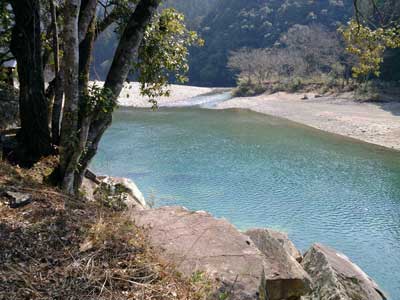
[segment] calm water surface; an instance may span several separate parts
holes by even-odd
[[[324,243],[344,252],[380,284],[393,300],[400,300],[400,153],[318,131],[280,119],[246,111],[221,111],[192,108],[175,109],[171,108],[156,111],[123,109],[116,112],[113,125],[106,133],[92,167],[97,172],[132,178],[148,199],[153,199],[157,205],[182,205],[195,210],[206,210],[218,217],[224,217],[242,229],[253,227],[269,227],[287,232],[296,245],[304,251],[315,241]]]

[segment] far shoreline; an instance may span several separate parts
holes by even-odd
[[[212,108],[217,109],[247,109],[259,113],[285,119],[320,130],[398,151],[400,151],[400,96],[398,101],[366,102],[354,101],[351,93],[320,95],[313,93],[295,93],[279,92],[272,94],[265,94],[249,97],[235,97],[218,103]],[[191,98],[212,96],[227,92],[230,88],[213,88],[178,85],[170,85],[171,97],[163,97],[157,100],[160,107],[186,107],[191,105]],[[119,100],[119,107],[148,108],[153,104],[148,103],[148,98],[140,95],[137,83],[131,83],[132,89],[124,89]]]
[[[315,97],[317,94],[310,93],[306,94],[308,99],[304,99],[305,93],[291,93],[279,92],[272,94],[265,94],[253,97],[237,97],[221,103],[217,105],[217,109],[238,108],[245,108],[260,113],[282,118],[311,127],[316,129],[380,146],[393,150],[400,151],[400,102],[358,102],[353,100],[351,94],[327,95]]]

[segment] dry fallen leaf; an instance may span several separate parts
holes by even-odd
[[[80,244],[80,247],[79,251],[81,252],[85,252],[93,248],[93,242],[91,240],[88,240],[84,241],[84,242]]]

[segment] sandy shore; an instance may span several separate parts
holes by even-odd
[[[190,86],[174,85],[170,85],[169,89],[171,92],[170,97],[162,97],[157,99],[159,106],[166,106],[172,103],[178,103],[186,100],[190,98],[197,97],[206,94],[211,94],[219,90],[214,88],[198,87]],[[150,107],[153,105],[148,102],[149,98],[144,96],[140,95],[139,83],[134,82],[124,85],[124,88],[120,95],[120,97],[118,101],[120,106],[139,107]]]
[[[312,94],[308,94],[309,99],[303,101],[304,94],[291,94],[282,92],[270,95],[262,95],[255,97],[234,98],[217,105],[218,109],[235,108],[244,108],[259,112],[288,119],[297,122],[322,130],[346,136],[367,142],[395,149],[400,151],[400,95],[399,102],[377,103],[361,103],[353,101],[350,95],[346,94],[338,96],[326,96],[317,98]]]

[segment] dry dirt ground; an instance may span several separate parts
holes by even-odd
[[[41,162],[29,171],[0,162],[0,300],[27,299],[53,300],[58,299],[136,299],[181,300],[204,299],[209,287],[209,282],[200,276],[194,279],[183,279],[172,266],[166,264],[158,258],[155,249],[150,248],[143,230],[135,226],[125,211],[114,211],[95,202],[87,202],[79,198],[67,196],[57,189],[42,183],[43,176],[51,167],[53,163]],[[7,192],[28,193],[32,199],[31,203],[19,208],[11,208],[5,196]]]

